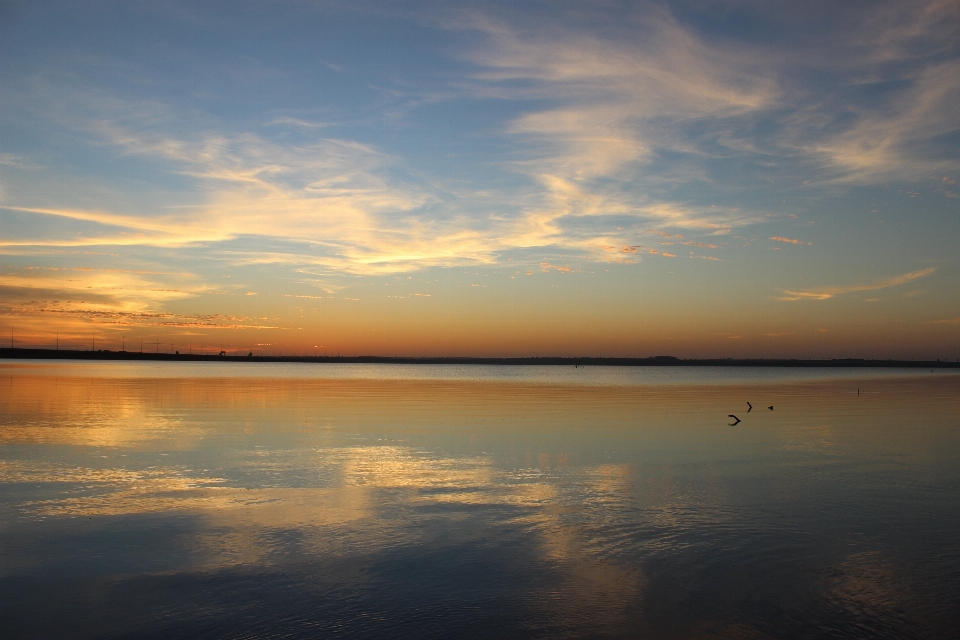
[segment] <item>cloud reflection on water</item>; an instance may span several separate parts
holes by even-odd
[[[957,376],[869,380],[870,397],[848,392],[849,380],[792,381],[763,385],[599,385],[449,380],[59,377],[18,375],[2,386],[0,485],[4,490],[0,536],[19,552],[0,563],[0,580],[44,579],[51,560],[79,545],[93,545],[94,556],[128,568],[114,575],[118,585],[137,580],[226,580],[233,590],[248,572],[287,581],[284,588],[319,595],[347,621],[348,601],[328,594],[340,590],[389,616],[455,599],[461,615],[475,602],[499,603],[505,620],[530,620],[551,636],[605,629],[612,634],[770,635],[769,616],[830,614],[868,626],[893,619],[914,628],[920,623],[895,613],[925,597],[897,540],[935,550],[911,528],[941,508],[948,518],[957,505],[939,492],[956,448]],[[752,413],[734,430],[721,419],[744,398],[776,400],[777,412]],[[150,535],[171,530],[163,555]],[[874,511],[879,493],[898,520]],[[903,478],[934,488],[903,493]],[[918,395],[926,399],[919,418],[911,418]],[[502,599],[520,598],[510,614]],[[676,607],[697,612],[687,619]]]

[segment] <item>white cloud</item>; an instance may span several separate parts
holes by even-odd
[[[818,174],[818,181],[872,183],[895,179],[912,179],[959,168],[955,153],[935,152],[936,137],[954,132],[960,117],[960,64],[951,53],[960,14],[957,3],[936,0],[918,4],[880,3],[869,14],[857,15],[848,33],[809,44],[751,44],[746,40],[708,41],[677,21],[665,8],[649,5],[631,16],[618,15],[626,26],[546,19],[533,25],[515,16],[512,22],[476,15],[456,23],[453,28],[477,30],[485,36],[484,44],[471,50],[469,59],[480,67],[468,89],[479,96],[548,102],[551,106],[522,114],[506,130],[524,141],[527,158],[514,166],[539,179],[549,175],[586,184],[597,178],[646,183],[666,167],[661,151],[683,154],[683,163],[673,168],[669,178],[675,186],[704,179],[710,172],[704,164],[729,157],[747,160],[773,170],[794,171],[798,165]]]
[[[586,183],[595,178],[612,178],[623,181],[636,179],[656,148],[686,143],[670,140],[678,123],[693,118],[724,118],[768,108],[777,102],[780,90],[770,69],[760,65],[748,51],[709,45],[679,24],[665,9],[652,10],[636,24],[631,38],[605,38],[574,27],[551,26],[523,29],[487,18],[476,18],[467,24],[487,36],[484,45],[473,50],[469,57],[479,68],[469,89],[477,95],[519,100],[534,98],[555,102],[556,106],[519,115],[506,131],[523,139],[528,159],[513,166],[532,175]]]
[[[827,180],[870,181],[956,167],[955,159],[918,158],[917,144],[951,131],[960,116],[960,66],[949,58],[904,73],[910,85],[879,109],[861,107],[853,126],[825,134],[836,107],[814,97],[817,87],[802,85],[788,73],[797,63],[772,47],[706,38],[659,6],[632,13],[624,28],[596,28],[560,19],[534,24],[520,13],[503,12],[501,20],[473,12],[450,19],[442,26],[481,36],[460,55],[474,65],[473,72],[433,89],[435,96],[504,99],[517,107],[499,132],[509,141],[508,151],[489,160],[530,182],[494,189],[441,175],[422,176],[406,169],[404,159],[374,145],[329,135],[293,145],[266,138],[270,131],[296,129],[299,136],[320,136],[330,131],[326,123],[286,116],[265,117],[267,134],[258,135],[177,110],[158,101],[124,99],[85,89],[62,99],[56,119],[125,154],[155,160],[172,173],[192,179],[191,205],[156,213],[10,202],[10,209],[102,225],[98,233],[67,238],[36,235],[3,237],[0,246],[117,244],[179,247],[251,236],[302,242],[310,251],[253,251],[230,258],[248,262],[277,261],[353,273],[377,273],[473,262],[494,263],[498,252],[531,248],[570,251],[585,259],[609,260],[601,246],[638,246],[649,227],[682,229],[713,235],[766,220],[761,211],[709,206],[680,190],[709,182],[715,192],[744,186],[711,179],[711,162],[748,158],[773,170],[806,162],[821,168]],[[848,60],[830,61],[841,75],[863,79],[877,65],[909,58],[914,41],[935,30],[942,37],[944,16],[956,11],[951,3],[932,2],[913,12],[881,10],[842,46],[857,53]],[[763,118],[773,133],[756,133]],[[194,130],[177,131],[182,121],[194,123]],[[47,99],[60,88],[44,85]],[[821,55],[812,64],[827,65]]]
[[[546,188],[541,197],[520,197],[513,208],[491,213],[513,199],[510,193],[495,194],[479,212],[469,193],[460,202],[456,193],[440,195],[428,185],[391,176],[401,162],[371,146],[348,140],[325,138],[300,146],[283,146],[247,132],[232,138],[217,133],[189,140],[98,121],[91,128],[124,153],[166,163],[168,170],[194,179],[198,203],[159,214],[7,205],[6,209],[43,216],[55,216],[99,225],[94,233],[64,237],[36,235],[3,238],[0,245],[7,248],[37,246],[142,245],[172,247],[223,242],[248,236],[295,241],[317,249],[298,254],[251,250],[232,259],[242,263],[273,262],[323,266],[345,273],[383,273],[439,265],[494,262],[496,252],[519,248],[550,247],[573,250],[605,260],[594,248],[608,233],[597,228],[576,230],[563,223],[565,219],[618,215],[636,219],[641,228],[654,224],[700,227],[712,233],[740,219],[713,209],[638,202],[627,194],[614,195],[589,191],[582,182],[548,174],[538,177]],[[609,169],[601,149],[594,174]]]

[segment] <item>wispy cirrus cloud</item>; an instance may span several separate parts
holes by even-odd
[[[169,173],[191,179],[195,196],[190,204],[150,213],[8,202],[9,209],[40,216],[55,216],[99,226],[91,232],[52,236],[39,231],[2,238],[0,247],[124,245],[178,248],[255,237],[300,241],[311,250],[287,258],[349,274],[373,274],[461,264],[494,264],[498,253],[518,249],[574,252],[585,260],[608,261],[610,256],[596,248],[605,243],[638,244],[650,226],[688,229],[690,233],[717,234],[765,220],[760,214],[656,195],[638,188],[658,150],[685,144],[664,134],[676,122],[700,118],[722,118],[754,112],[775,103],[780,92],[774,75],[743,48],[711,44],[684,27],[665,9],[653,6],[635,19],[643,38],[610,38],[571,26],[530,30],[529,25],[472,13],[452,27],[482,33],[483,42],[460,54],[477,66],[470,76],[451,82],[474,98],[493,96],[520,103],[533,97],[553,106],[522,112],[504,124],[503,134],[515,141],[517,151],[500,160],[501,166],[530,178],[530,184],[507,189],[449,188],[445,178],[406,173],[403,159],[371,144],[330,136],[288,144],[249,132],[204,131],[174,134],[179,116],[175,108],[157,101],[129,100],[88,89],[78,90],[71,102],[79,108],[61,111],[57,117],[72,128],[94,136],[120,154],[161,163]],[[328,131],[328,124],[282,115],[266,119],[268,129],[294,128],[306,136]],[[276,252],[251,250],[238,260],[261,262]],[[439,93],[455,96],[454,85]],[[47,86],[47,94],[63,93]]]
[[[187,274],[174,276],[148,274],[114,269],[75,268],[52,270],[9,269],[0,275],[0,288],[4,288],[7,301],[48,296],[55,291],[65,304],[85,304],[104,309],[143,312],[157,310],[170,301],[189,297],[211,291],[212,287]]]
[[[432,103],[455,99],[498,100],[510,106],[493,126],[506,150],[485,160],[519,179],[502,188],[409,169],[401,151],[368,134],[363,143],[327,122],[289,115],[331,112],[277,108],[256,116],[262,128],[204,117],[156,99],[124,98],[88,88],[71,96],[51,84],[45,97],[63,96],[58,120],[87,136],[90,146],[111,149],[118,157],[146,159],[189,184],[186,202],[148,211],[6,200],[11,211],[96,225],[91,233],[51,232],[48,225],[0,238],[5,248],[117,245],[180,248],[221,244],[243,239],[272,239],[299,244],[284,251],[255,240],[242,249],[221,247],[220,257],[239,265],[275,263],[353,275],[381,274],[437,266],[496,263],[503,252],[534,249],[550,255],[532,255],[526,267],[571,254],[581,261],[609,262],[626,257],[603,247],[639,247],[652,228],[712,236],[768,220],[758,206],[711,205],[699,189],[705,185],[721,196],[744,185],[717,179],[717,166],[751,162],[746,175],[765,177],[763,170],[813,170],[823,181],[877,181],[910,166],[913,173],[957,164],[955,158],[933,158],[924,142],[945,135],[957,120],[958,63],[942,45],[951,39],[955,2],[926,2],[907,10],[887,2],[851,27],[851,37],[817,44],[826,52],[776,46],[748,37],[716,37],[656,3],[608,16],[574,6],[534,15],[535,9],[450,11],[434,23],[447,30],[472,32],[462,48],[445,53],[471,65],[430,85]],[[793,293],[806,300],[839,295],[826,290]],[[428,87],[398,83],[391,90],[427,94]],[[683,244],[717,250],[720,245],[696,237]],[[772,241],[810,245],[807,241],[769,234]],[[877,101],[853,95],[857,89],[880,92]],[[937,45],[918,49],[921,39]]]
[[[347,140],[322,138],[309,145],[281,145],[252,134],[234,136],[202,135],[190,140],[98,121],[90,128],[121,153],[164,163],[169,171],[194,180],[198,202],[156,214],[12,205],[2,207],[23,214],[67,219],[95,225],[90,231],[50,235],[49,227],[35,226],[32,232],[0,238],[0,246],[10,248],[38,246],[74,247],[100,245],[178,247],[225,242],[246,236],[292,240],[314,249],[301,254],[287,253],[279,262],[303,265],[320,265],[343,273],[370,274],[412,270],[426,266],[494,263],[498,252],[516,249],[552,247],[580,252],[586,259],[607,260],[595,247],[602,226],[615,227],[619,222],[603,223],[602,217],[619,216],[637,221],[637,231],[651,223],[685,226],[708,233],[723,232],[742,215],[719,208],[691,207],[667,203],[640,204],[625,197],[591,193],[569,179],[551,178],[547,206],[532,204],[513,211],[503,209],[511,194],[499,194],[483,206],[498,211],[496,215],[486,213],[466,196],[453,192],[438,193],[418,181],[396,177],[399,160],[371,146]],[[240,263],[262,263],[277,259],[277,252],[248,249],[245,256],[233,254]],[[588,229],[568,223],[579,216],[597,219]]]
[[[555,21],[546,26],[507,22],[476,13],[455,26],[481,32],[485,40],[465,56],[478,67],[466,89],[473,95],[519,101],[534,99],[553,103],[549,108],[522,113],[508,124],[504,132],[522,143],[522,158],[508,161],[507,166],[530,177],[542,188],[539,206],[531,207],[530,215],[548,225],[568,216],[620,215],[641,218],[652,212],[662,213],[645,218],[663,227],[694,226],[705,220],[725,227],[759,221],[746,214],[724,217],[721,212],[638,192],[637,185],[655,181],[651,167],[663,150],[689,147],[676,128],[683,121],[731,117],[768,108],[776,102],[780,92],[774,75],[745,50],[707,42],[682,25],[664,8],[652,5],[632,17],[629,38],[592,33],[578,25]],[[682,180],[698,179],[687,171]]]
[[[783,294],[775,298],[778,300],[787,301],[814,300],[826,300],[844,294],[866,291],[873,291],[905,284],[930,275],[936,271],[935,267],[915,271],[892,278],[869,284],[825,287],[806,290],[795,290],[779,289]]]
[[[899,80],[910,87],[886,101],[885,109],[857,108],[855,124],[846,130],[821,136],[807,130],[811,140],[797,145],[804,151],[823,160],[826,168],[833,173],[832,181],[867,184],[890,179],[898,180],[923,178],[930,174],[956,170],[957,162],[955,155],[944,147],[940,137],[950,135],[955,131],[960,112],[960,61],[949,60],[925,68]]]
[[[467,86],[474,95],[508,100],[548,102],[550,107],[523,113],[509,124],[506,132],[523,140],[529,157],[513,165],[544,183],[557,178],[590,186],[591,180],[646,181],[651,188],[663,179],[674,185],[707,181],[718,188],[715,163],[734,160],[785,174],[803,171],[823,183],[875,183],[893,179],[913,179],[958,168],[956,155],[946,143],[960,116],[960,69],[954,47],[960,21],[960,4],[942,0],[930,0],[906,6],[897,2],[880,2],[869,12],[844,13],[820,40],[796,39],[774,45],[705,37],[688,23],[683,23],[664,5],[642,2],[635,11],[618,14],[619,23],[585,18],[583,12],[561,7],[548,15],[527,16],[514,12],[509,20],[473,12],[450,25],[483,33],[484,41],[465,55],[480,68]],[[667,154],[683,157],[683,163],[664,163]]]
[[[91,325],[114,327],[183,327],[189,324],[205,323],[211,326],[238,323],[222,318],[213,319],[174,313],[165,310],[168,304],[200,295],[219,292],[216,287],[189,273],[152,273],[141,270],[110,269],[87,267],[34,269],[7,267],[0,275],[0,317],[6,319],[14,317],[21,331],[55,324],[65,335]]]
[[[771,240],[779,242],[800,245],[812,245],[812,242],[808,242],[802,241],[798,239],[794,239],[781,236],[771,236],[770,239]]]
[[[135,327],[173,329],[198,328],[215,329],[270,328],[263,318],[240,317],[236,315],[175,313],[165,310],[169,303],[202,295],[229,293],[230,287],[217,287],[190,273],[171,273],[140,270],[85,267],[59,268],[8,267],[0,275],[0,318],[16,317],[17,326],[21,331],[48,326],[52,323],[66,336],[92,325],[118,329]]]
[[[777,62],[783,72],[807,71],[790,86],[792,107],[781,116],[779,129],[770,143],[774,153],[799,157],[826,184],[875,184],[887,181],[917,180],[937,172],[956,170],[957,156],[948,141],[954,133],[960,112],[960,63],[956,56],[955,42],[960,30],[960,5],[949,0],[927,0],[906,5],[895,1],[876,3],[869,12],[854,12],[852,17],[831,27],[839,30],[794,58],[794,63]]]

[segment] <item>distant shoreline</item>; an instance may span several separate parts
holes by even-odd
[[[553,365],[576,366],[724,366],[747,367],[859,367],[960,369],[960,362],[854,359],[849,358],[809,360],[795,359],[684,359],[667,356],[659,356],[644,358],[600,357],[412,357],[366,356],[248,356],[153,353],[136,351],[41,349],[0,347],[0,359],[49,359],[72,360],[189,362],[284,362],[289,363],[406,364],[487,365]]]

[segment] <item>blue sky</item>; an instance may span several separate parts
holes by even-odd
[[[960,252],[960,7],[954,2],[759,3],[755,2],[601,3],[211,3],[7,2],[0,5],[0,315],[10,330],[39,344],[58,332],[79,344],[89,336],[292,350],[318,348],[368,353],[555,354],[847,357],[960,357]]]

